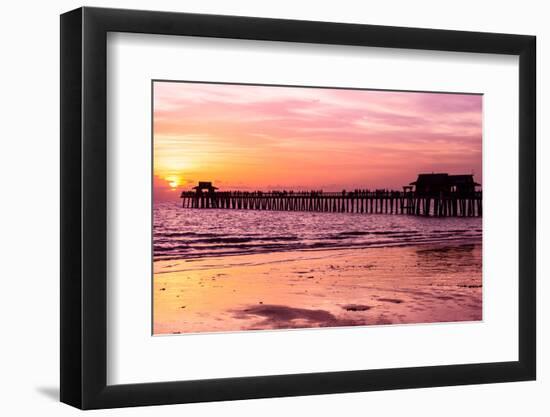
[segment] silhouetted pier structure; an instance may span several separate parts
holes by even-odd
[[[461,176],[460,181],[468,185],[458,189],[452,185],[445,184],[442,188],[443,181],[439,178],[439,186],[431,186],[424,184],[431,181],[429,177],[423,177],[424,185],[423,189],[413,190],[413,184],[417,187],[422,175],[442,175],[440,174],[422,174],[417,181],[411,185],[403,187],[403,191],[381,190],[360,190],[336,192],[310,191],[271,191],[267,192],[257,191],[219,191],[208,182],[202,182],[192,191],[185,191],[181,193],[183,208],[207,209],[211,208],[218,209],[289,211],[328,212],[349,213],[384,214],[447,217],[467,217],[482,216],[482,191],[475,191],[475,183],[466,180]]]

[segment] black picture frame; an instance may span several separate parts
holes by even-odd
[[[61,15],[61,325],[61,401],[82,409],[89,409],[321,394],[532,380],[536,378],[536,303],[535,263],[536,233],[536,146],[535,142],[536,70],[536,38],[531,36],[334,23],[228,16],[95,8],[83,7]],[[106,264],[107,224],[106,61],[107,32],[121,32],[312,43],[515,55],[519,57],[519,255],[519,361],[437,366],[264,376],[117,385],[107,386],[107,283]]]

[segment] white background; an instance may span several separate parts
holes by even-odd
[[[58,13],[82,5],[73,1],[59,1],[54,4],[31,2],[4,4],[1,26],[2,64],[2,161],[0,165],[2,186],[1,224],[3,280],[1,310],[3,333],[0,359],[2,400],[0,407],[6,415],[72,415],[78,412],[56,402],[58,387],[58,275],[59,269],[58,110],[59,67],[58,40]],[[548,262],[542,259],[549,249],[549,220],[539,215],[539,379],[535,382],[322,396],[102,411],[93,414],[150,415],[278,415],[364,413],[391,415],[400,414],[429,416],[500,415],[548,415],[549,407],[546,394],[550,389],[550,366],[545,354],[549,351],[550,329],[545,322],[550,313],[550,308],[541,302],[550,296],[547,278],[550,272]],[[548,71],[550,28],[547,24],[544,2],[463,1],[459,2],[419,1],[358,2],[281,1],[273,2],[241,1],[136,1],[89,1],[88,5],[309,19],[378,24],[534,34],[538,36],[538,138],[548,135],[548,122],[541,118],[550,93],[549,83],[539,76]],[[543,168],[541,162],[550,158],[547,145],[539,148],[539,214],[550,209],[548,190],[543,194],[543,185],[549,180],[549,168]]]
[[[518,164],[518,57],[426,51],[279,43],[237,40],[221,40],[129,34],[111,34],[108,39],[108,272],[108,384],[117,384],[244,376],[507,361],[517,361],[517,275],[508,273],[518,269],[517,204],[501,209],[502,194],[517,202]],[[350,87],[371,87],[421,91],[474,92],[483,93],[483,181],[484,191],[483,246],[483,321],[474,323],[447,323],[401,326],[376,326],[333,329],[205,334],[150,337],[151,263],[150,243],[151,239],[150,187],[151,170],[150,79],[172,79]]]

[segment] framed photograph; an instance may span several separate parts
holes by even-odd
[[[61,15],[61,402],[87,409],[533,380],[536,374],[535,255],[535,36],[225,16],[92,8],[84,7]]]

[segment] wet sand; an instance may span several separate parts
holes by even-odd
[[[283,252],[173,261],[158,261],[154,263],[153,301],[154,315],[153,334],[164,334],[279,329],[471,321],[482,320],[482,275],[481,242],[475,243],[355,249]]]

